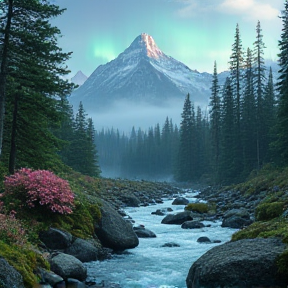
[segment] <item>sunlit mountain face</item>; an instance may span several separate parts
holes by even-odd
[[[202,106],[207,106],[210,95],[210,91],[212,76],[207,73],[200,73],[196,70],[192,70],[184,64],[169,56],[160,50],[152,37],[145,33],[141,33],[131,44],[128,48],[115,59],[104,65],[100,65],[92,74],[81,87],[74,91],[70,98],[71,102],[76,108],[81,100],[85,108],[91,111],[107,109],[116,103],[123,101],[134,104],[144,103],[159,106],[165,105],[168,102],[176,100],[183,101],[186,94],[190,93],[192,101]]]

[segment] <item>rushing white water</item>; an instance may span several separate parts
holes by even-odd
[[[87,263],[88,275],[88,280],[92,281],[101,282],[117,283],[123,288],[186,288],[185,281],[190,267],[200,256],[213,247],[230,240],[231,236],[235,231],[235,229],[221,228],[221,222],[204,221],[205,226],[209,224],[212,226],[199,229],[183,229],[178,225],[173,225],[161,224],[161,220],[166,216],[151,215],[151,212],[164,208],[171,207],[174,213],[183,211],[184,206],[180,205],[171,205],[173,200],[165,200],[163,204],[159,204],[146,207],[132,208],[126,208],[126,213],[132,217],[136,226],[141,224],[156,234],[157,238],[140,238],[138,247],[126,251],[128,252],[120,255],[114,255],[112,259],[103,261],[98,261]],[[212,242],[215,240],[221,240],[220,244],[215,243],[211,244],[198,243],[197,239],[202,236],[206,236],[210,238]],[[180,247],[160,247],[167,242],[179,243]],[[194,194],[190,192],[183,195],[192,202],[195,202]]]

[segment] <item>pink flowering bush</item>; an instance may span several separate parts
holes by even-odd
[[[30,209],[39,205],[46,207],[53,212],[57,212],[61,214],[68,214],[72,213],[72,209],[74,206],[74,195],[67,181],[60,178],[48,170],[34,170],[27,168],[22,168],[13,175],[5,177],[4,186],[6,195],[13,195],[25,201]]]

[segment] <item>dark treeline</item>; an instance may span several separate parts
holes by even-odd
[[[26,167],[37,169],[49,169],[60,172],[63,167],[63,162],[76,170],[88,175],[99,176],[99,168],[97,164],[97,153],[94,143],[94,130],[92,120],[87,118],[81,104],[75,119],[67,102],[66,96],[70,94],[76,86],[63,79],[70,72],[64,63],[70,58],[71,53],[64,53],[57,43],[61,34],[58,28],[51,25],[50,20],[60,15],[65,11],[49,1],[27,0],[2,0],[0,4],[0,128],[0,151],[1,169],[6,170],[13,174],[15,169]]]
[[[165,177],[172,177],[173,173],[173,164],[175,161],[178,149],[179,135],[178,127],[172,123],[172,120],[167,117],[162,128],[158,123],[155,127],[150,127],[148,131],[144,131],[140,128],[136,131],[134,126],[129,136],[122,134],[121,136],[118,130],[103,130],[96,134],[96,143],[99,154],[99,162],[101,169],[107,173],[112,173],[121,177],[159,179]]]

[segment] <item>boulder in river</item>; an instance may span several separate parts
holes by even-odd
[[[189,202],[189,200],[184,197],[177,197],[177,199],[176,197],[172,203],[172,205],[187,205]]]
[[[76,238],[74,242],[66,249],[65,248],[65,253],[73,256],[80,260],[81,262],[85,262],[96,261],[97,259],[98,251],[96,247],[89,242],[85,240],[78,238]]]
[[[251,287],[274,287],[278,286],[283,287],[288,284],[282,282],[277,276],[277,270],[276,259],[285,249],[286,245],[282,243],[280,239],[272,238],[262,239],[264,238],[257,238],[255,239],[245,239],[233,242],[229,242],[215,247],[210,250],[200,257],[191,267],[186,280],[187,288],[216,288],[220,287],[225,288],[236,287],[234,288]]]
[[[135,226],[137,227],[133,227],[133,229],[136,234],[139,238],[155,238],[156,236],[156,234],[150,230],[145,228],[146,227],[140,226]]]
[[[181,225],[182,230],[183,229],[199,229],[205,227],[205,226],[202,222],[196,221],[187,221],[185,222]]]
[[[176,243],[172,242],[169,242],[164,244],[160,247],[180,247],[180,245]]]
[[[95,232],[97,236],[101,242],[103,246],[110,248],[114,250],[123,250],[127,249],[134,248],[139,245],[139,240],[133,229],[132,225],[123,219],[116,210],[115,210],[106,202],[102,200],[101,211],[101,218],[100,223],[95,225]]]
[[[199,243],[211,243],[211,241],[208,237],[204,236],[200,237],[197,239],[198,244]]]
[[[51,271],[52,271],[63,278],[64,279],[73,278],[77,279],[81,281],[85,280],[87,276],[87,269],[80,260],[71,255],[66,254],[62,253],[58,253],[54,255],[49,260]]]
[[[174,214],[169,214],[162,219],[161,223],[164,224],[176,224],[180,225],[184,223],[185,221],[189,221],[193,220],[192,216],[190,211],[183,211],[185,212],[181,212]]]

